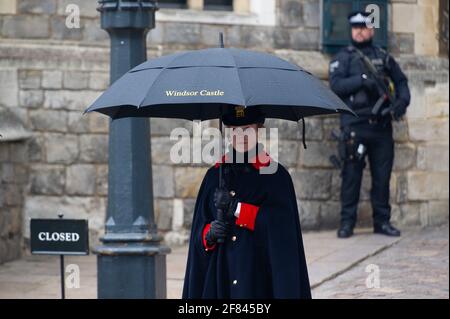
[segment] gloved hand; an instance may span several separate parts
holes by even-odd
[[[206,241],[209,247],[217,243],[218,239],[222,239],[225,240],[228,235],[231,231],[231,224],[225,221],[223,221],[215,220],[211,222],[209,230],[205,236]]]
[[[406,111],[406,106],[403,101],[399,100],[398,100],[394,103],[392,115],[394,120],[397,121],[398,121],[405,115]]]
[[[216,208],[218,209],[222,209],[225,213],[225,219],[228,221],[235,217],[234,214],[235,211],[238,203],[238,200],[232,196],[228,190],[226,188],[222,187],[223,188],[216,188],[214,195],[214,203]]]
[[[362,79],[362,84],[363,88],[369,92],[376,92],[377,88],[376,82],[372,79],[367,76],[366,74],[363,74],[361,75]]]

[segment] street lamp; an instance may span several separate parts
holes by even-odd
[[[108,200],[105,229],[105,236],[101,238],[102,246],[96,247],[98,278],[98,298],[166,298],[166,255],[171,251],[168,247],[161,245],[162,237],[157,234],[157,228],[154,219],[152,177],[150,143],[150,123],[148,118],[123,118],[111,120],[109,128],[109,155]],[[97,10],[101,12],[101,28],[107,31],[111,39],[110,68],[110,82],[112,83],[132,68],[146,60],[146,35],[155,25],[155,12],[158,8],[154,2],[149,0],[100,0]]]

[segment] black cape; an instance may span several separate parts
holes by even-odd
[[[207,172],[201,184],[195,205],[183,291],[182,299],[193,298],[221,299],[236,298],[243,299],[256,298],[260,299],[273,298],[295,298],[310,299],[311,294],[295,192],[291,177],[285,168],[280,163],[275,174],[262,175],[253,164],[225,164],[223,168],[227,189],[236,191],[236,197],[242,202],[260,206],[253,231],[234,224],[230,238],[212,250],[206,251],[203,245],[202,232],[205,226],[216,218],[216,211],[213,201],[213,193],[218,186],[219,174],[218,165],[211,167]],[[231,236],[236,236],[235,241],[230,240]]]

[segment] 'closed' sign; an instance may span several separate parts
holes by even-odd
[[[88,224],[87,220],[64,219],[32,219],[30,226],[30,239],[31,253],[36,254],[47,254],[70,255],[87,255],[89,252],[88,229]]]

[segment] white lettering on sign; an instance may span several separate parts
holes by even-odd
[[[72,242],[76,242],[78,241],[80,237],[78,233],[63,233],[65,232],[60,233],[54,232],[55,233],[44,232],[40,232],[38,235],[38,239],[41,241],[61,241]]]

